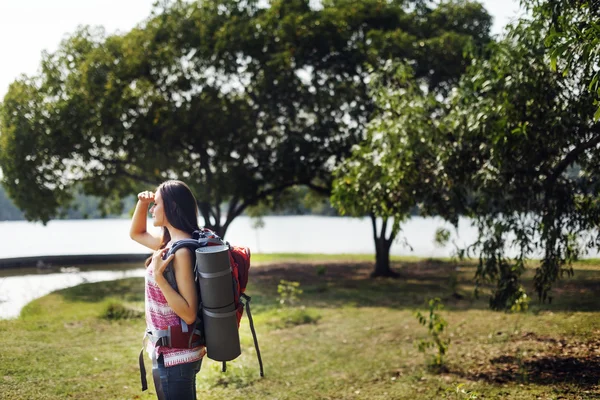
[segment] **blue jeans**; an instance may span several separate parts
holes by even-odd
[[[156,392],[159,400],[196,400],[196,374],[200,371],[202,359],[191,363],[181,364],[170,367],[165,367],[162,355],[158,359],[158,367],[153,370],[153,375]]]

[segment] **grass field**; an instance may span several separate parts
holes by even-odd
[[[242,320],[242,356],[228,364],[228,371],[222,374],[219,363],[205,359],[197,381],[200,399],[600,399],[600,262],[585,262],[576,265],[574,278],[562,281],[555,287],[552,304],[539,304],[533,299],[527,313],[511,314],[488,310],[486,292],[475,300],[473,293],[474,266],[442,260],[394,259],[394,267],[400,274],[400,279],[370,279],[371,257],[349,256],[256,255],[248,293],[252,296],[253,314],[267,377],[261,379],[246,318]],[[87,284],[53,293],[29,304],[17,320],[0,320],[2,347],[0,354],[0,399],[155,399],[153,388],[143,394],[140,390],[137,361],[143,330],[143,279],[136,278],[112,282]],[[428,338],[427,329],[418,323],[414,311],[427,312],[427,300],[434,297],[441,298],[446,308],[438,313],[449,322],[442,338],[451,341],[443,368],[434,371],[427,366],[426,355],[418,351],[415,342]],[[280,305],[277,287],[282,279],[299,282],[303,292],[294,304]],[[112,319],[105,318],[106,310],[117,310],[123,305],[127,312]],[[529,271],[524,279],[530,289],[533,272]]]

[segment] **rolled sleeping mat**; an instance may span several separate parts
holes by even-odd
[[[232,304],[226,311],[222,309],[217,312],[203,307],[203,316],[207,354],[210,359],[217,361],[230,361],[238,357],[241,353],[239,334],[235,306]]]
[[[233,282],[229,260],[229,247],[225,245],[201,247],[196,250],[196,266],[199,278],[201,300],[203,307],[203,316],[207,353],[208,357],[216,361],[230,361],[239,356],[241,352],[236,312],[234,301]]]
[[[201,247],[196,250],[196,265],[199,277],[200,289],[203,307],[214,309],[226,307],[234,303],[234,298],[232,282],[232,276],[229,258],[229,248],[225,245]]]

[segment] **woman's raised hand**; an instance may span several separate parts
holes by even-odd
[[[138,200],[143,203],[149,204],[149,203],[154,201],[154,193],[151,191],[143,191],[138,194]]]

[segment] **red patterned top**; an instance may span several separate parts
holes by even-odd
[[[158,330],[165,329],[169,326],[180,325],[181,321],[180,317],[176,314],[168,304],[162,292],[154,280],[153,269],[147,266],[145,277],[145,312],[147,328],[150,330]],[[161,346],[155,347],[149,340],[146,349],[149,355],[152,356],[152,352],[156,350],[157,357],[161,353],[166,367],[192,362],[199,360],[206,354],[206,350],[205,346],[201,346],[190,349],[178,349]]]

